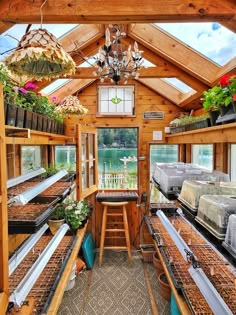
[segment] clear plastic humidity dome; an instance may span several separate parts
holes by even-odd
[[[195,219],[219,240],[224,240],[228,223],[229,217],[232,214],[236,214],[236,196],[214,195],[204,195],[200,198],[198,211],[197,215]]]

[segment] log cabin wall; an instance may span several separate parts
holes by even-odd
[[[146,160],[138,162],[139,176],[139,196],[143,192],[149,193],[149,143],[165,143],[164,128],[169,125],[170,121],[179,116],[181,109],[174,105],[169,101],[147,87],[140,83],[129,81],[128,84],[135,84],[135,116],[131,117],[106,117],[97,115],[98,107],[98,93],[97,84],[94,83],[81,92],[79,95],[80,102],[89,110],[88,114],[81,118],[80,123],[98,127],[139,127],[139,137],[138,141],[139,149],[138,156],[144,156]],[[131,202],[128,206],[128,217],[130,232],[131,244],[135,246],[139,246],[139,237],[136,237],[139,228],[140,212],[144,210],[137,207],[135,202]],[[91,228],[95,234],[94,235],[96,246],[99,247],[100,240],[102,213],[100,203],[95,203],[96,207]],[[143,111],[164,111],[164,119],[158,120],[143,120]],[[153,141],[153,131],[163,131],[163,141]],[[148,242],[145,231],[141,233],[144,238],[143,242]]]

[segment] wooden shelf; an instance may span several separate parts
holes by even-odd
[[[6,144],[11,144],[32,145],[57,145],[70,143],[71,144],[75,144],[75,139],[72,137],[64,136],[66,135],[48,133],[24,128],[19,128],[5,125],[5,130],[6,138]]]
[[[161,262],[166,276],[168,280],[168,282],[177,304],[180,312],[183,315],[191,315],[191,312],[186,301],[183,296],[184,295],[179,294],[175,287],[173,282],[166,265],[163,258],[155,241],[153,241],[154,243],[155,248],[158,254],[159,258]]]
[[[72,251],[66,266],[61,276],[61,278],[59,283],[56,289],[46,315],[56,315],[57,313],[63,297],[65,289],[70,278],[71,272],[74,264],[78,255],[78,253],[82,244],[83,239],[87,228],[87,222],[86,224],[82,229],[78,229],[77,234],[77,239],[74,247]]]
[[[236,142],[236,122],[232,123],[204,128],[191,131],[174,134],[170,134],[165,136],[166,138],[166,142],[169,144],[186,144],[190,143],[194,144],[194,143],[198,144],[221,143],[230,142],[228,143]]]

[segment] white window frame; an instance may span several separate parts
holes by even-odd
[[[121,86],[107,85],[105,86],[98,86],[98,115],[115,116],[133,116],[134,114],[134,93],[135,89],[133,85],[125,86]],[[113,103],[112,100],[114,98],[120,99],[122,100],[118,103]],[[129,90],[129,93],[126,93],[127,90]],[[107,93],[107,97],[105,96]]]

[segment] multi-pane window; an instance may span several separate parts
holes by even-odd
[[[154,170],[155,164],[156,163],[169,163],[178,162],[178,145],[169,145],[153,144],[151,145],[150,146],[150,176],[152,176]]]
[[[197,164],[206,168],[210,170],[213,170],[213,145],[209,144],[195,144],[193,145],[192,146],[192,163]]]
[[[41,147],[39,146],[21,146],[21,173],[24,174],[31,172],[31,171],[41,167]]]
[[[98,110],[100,115],[133,115],[134,113],[134,86],[99,86],[98,89],[98,100],[99,108]]]

